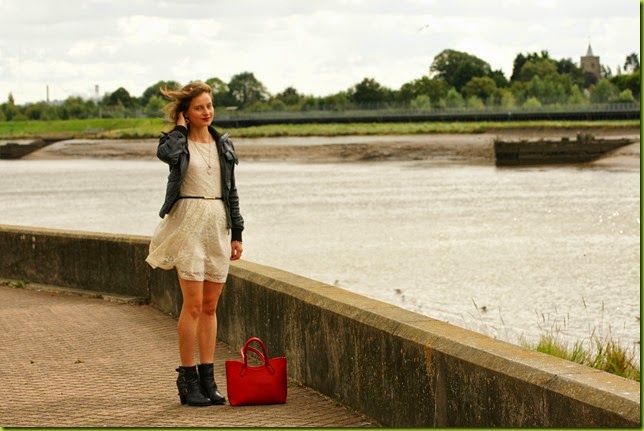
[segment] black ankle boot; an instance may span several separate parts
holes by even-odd
[[[183,405],[187,403],[190,406],[207,406],[211,405],[210,399],[203,395],[200,388],[199,379],[196,366],[188,367],[181,366],[175,370],[179,373],[177,380],[177,386],[181,403]]]
[[[198,365],[199,378],[200,384],[202,391],[211,401],[213,405],[221,405],[225,403],[225,397],[218,391],[217,386],[214,379],[214,368],[212,363],[208,364],[202,364]]]

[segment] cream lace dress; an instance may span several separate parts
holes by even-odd
[[[145,261],[154,268],[171,269],[175,267],[180,278],[188,280],[199,281],[206,280],[219,283],[226,281],[230,263],[231,243],[230,231],[227,227],[225,207],[222,199],[179,199],[155,230],[149,248],[150,253]],[[180,190],[180,196],[198,196],[221,197],[221,180],[219,160],[215,142],[207,144],[188,141],[190,156],[189,166]]]

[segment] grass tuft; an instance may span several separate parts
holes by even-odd
[[[571,347],[551,334],[543,334],[536,344],[531,344],[522,339],[520,344],[526,348],[568,360],[640,382],[640,366],[635,362],[635,353],[625,348],[611,338],[602,339],[593,335],[590,340],[590,348],[586,348],[583,342],[578,341]]]

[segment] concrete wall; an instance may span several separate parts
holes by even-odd
[[[142,244],[149,243],[149,238],[132,236],[127,237],[105,234],[43,229],[33,229],[0,225],[0,276],[8,278],[27,280],[31,282],[117,294],[148,298],[150,294],[148,287],[150,274],[144,260],[147,254]]]
[[[233,264],[218,310],[219,336],[225,343],[240,347],[249,336],[258,336],[266,342],[270,356],[287,356],[290,377],[388,426],[521,427],[640,427],[640,385],[636,382],[506,343],[328,285],[272,268],[243,261]],[[146,295],[152,305],[175,316],[180,308],[180,295],[174,271],[151,270],[145,263],[149,238],[26,228],[0,225],[0,278],[13,279],[136,296]]]

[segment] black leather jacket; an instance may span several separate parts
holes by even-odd
[[[179,198],[180,189],[186,173],[190,157],[187,140],[188,130],[182,126],[177,126],[168,133],[162,133],[157,150],[157,157],[169,165],[169,172],[165,201],[159,213],[161,219],[168,213]],[[221,135],[210,125],[209,131],[216,141],[221,169],[222,199],[226,209],[228,228],[232,230],[232,241],[241,241],[244,227],[244,221],[239,208],[239,199],[235,181],[234,168],[238,161],[233,144],[227,133]]]

